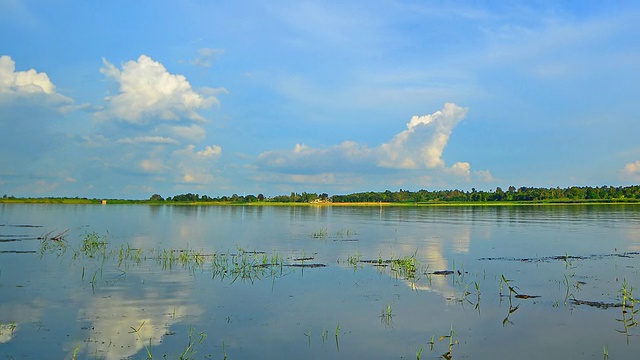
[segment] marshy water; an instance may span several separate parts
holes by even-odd
[[[202,359],[365,359],[540,359],[591,358],[629,359],[640,353],[640,344],[636,298],[640,298],[640,205],[620,205],[395,207],[63,205],[0,204],[0,358],[97,359],[193,358]]]

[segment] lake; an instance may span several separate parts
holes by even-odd
[[[640,284],[640,205],[627,204],[605,205],[459,206],[426,207],[272,206],[189,206],[0,204],[0,358],[44,359],[300,359],[539,359],[594,358],[629,359],[640,353],[640,331],[634,306]]]

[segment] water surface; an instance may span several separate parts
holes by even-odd
[[[0,204],[0,357],[5,358],[70,358],[109,359],[179,358],[181,354],[195,358],[239,359],[326,358],[440,358],[451,349],[451,358],[533,359],[596,358],[629,358],[640,351],[640,341],[632,310],[623,312],[621,290],[626,282],[628,293],[640,284],[640,205],[393,207],[299,207]],[[392,270],[392,260],[414,259],[417,271],[409,274]],[[96,254],[82,247],[88,235],[105,242]],[[220,258],[227,260],[227,275],[220,272]],[[63,243],[49,239],[67,230]],[[449,275],[432,274],[443,270],[454,271]]]

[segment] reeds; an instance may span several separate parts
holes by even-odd
[[[640,310],[640,309],[635,309],[635,304],[640,302],[640,299],[636,299],[633,294],[633,288],[627,284],[626,279],[624,279],[623,282],[622,287],[619,291],[621,295],[621,318],[616,320],[622,324],[623,328],[622,330],[615,330],[626,335],[627,344],[629,341],[629,337],[633,335],[630,331],[633,328],[638,328],[639,323],[635,316]]]

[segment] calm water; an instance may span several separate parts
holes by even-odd
[[[299,358],[336,359],[372,358],[377,359],[436,359],[448,352],[450,338],[452,359],[528,359],[603,358],[606,351],[611,359],[635,358],[640,351],[639,331],[632,311],[623,312],[621,290],[626,280],[628,290],[640,286],[640,205],[397,208],[361,207],[206,207],[111,205],[0,205],[0,358],[44,359],[101,359],[190,358],[267,359]],[[414,257],[417,261],[414,275],[392,270],[389,260]],[[97,254],[81,247],[89,233],[106,242]],[[214,259],[227,258],[227,274],[215,271]],[[47,234],[50,238],[68,229],[64,242],[38,239]],[[449,275],[431,274],[441,270],[455,271]],[[196,254],[182,263],[176,257]],[[515,298],[516,294],[533,296],[527,299]]]

